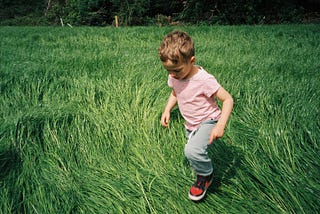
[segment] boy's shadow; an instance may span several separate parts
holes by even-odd
[[[241,160],[243,155],[241,149],[236,147],[229,143],[228,143],[222,139],[218,139],[212,146],[209,150],[209,156],[212,160],[214,176],[213,181],[211,185],[208,190],[209,193],[216,193],[220,191],[220,187],[222,184],[228,184],[232,178],[236,176],[237,169],[241,167]]]

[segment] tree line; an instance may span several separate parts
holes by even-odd
[[[70,0],[0,0],[0,25],[57,25],[67,23],[71,25],[107,26],[114,24],[116,15],[118,18],[119,25],[125,26],[142,25],[170,25],[183,23],[194,24],[223,24],[227,25],[242,24],[263,24],[286,23],[297,23],[302,22],[305,18],[306,14],[315,14],[319,15],[320,0],[232,0],[175,0],[171,1],[163,0]]]

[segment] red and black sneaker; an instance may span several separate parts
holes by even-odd
[[[191,187],[189,193],[189,198],[194,201],[198,201],[202,199],[205,195],[208,188],[211,184],[213,180],[213,174],[212,172],[209,176],[205,176],[197,175],[197,178],[193,185]]]

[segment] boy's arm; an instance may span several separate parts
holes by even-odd
[[[173,89],[170,95],[166,106],[161,118],[161,122],[162,126],[167,127],[168,127],[168,125],[170,118],[170,113],[172,109],[176,104],[177,102],[177,98],[175,93]]]
[[[210,135],[209,144],[213,143],[211,142],[223,136],[225,128],[233,108],[233,99],[231,95],[222,87],[220,87],[216,93],[213,95],[216,97],[222,102],[222,109],[221,116],[215,127],[212,130]]]

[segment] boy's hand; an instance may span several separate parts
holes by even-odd
[[[170,112],[165,112],[162,114],[161,121],[161,125],[165,127],[168,127],[169,122],[170,118]]]
[[[170,112],[175,105],[177,104],[177,98],[175,93],[173,89],[170,95],[166,106],[161,118],[161,125],[165,127],[168,127],[169,122],[170,118]]]
[[[212,130],[210,134],[209,143],[207,144],[210,144],[215,140],[222,137],[224,133],[224,128],[221,127],[217,124]]]

